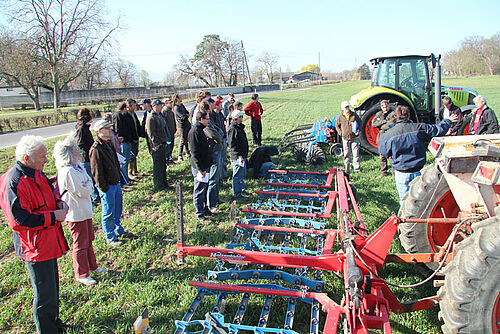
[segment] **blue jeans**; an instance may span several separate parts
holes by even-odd
[[[91,170],[91,166],[90,162],[83,162],[82,165],[85,170],[92,180],[93,184],[93,192],[91,195],[91,199],[94,203],[99,200],[99,194],[92,175]]]
[[[104,192],[97,187],[101,198],[102,212],[101,211],[102,219],[102,227],[106,237],[106,241],[109,242],[116,241],[119,235],[126,233],[121,225],[120,219],[122,212],[122,204],[123,198],[121,188],[119,184],[115,185],[110,185],[108,191]]]
[[[221,163],[222,159],[221,155],[222,151],[216,151],[212,153],[212,157],[214,162],[211,166],[210,169],[209,179],[207,193],[208,203],[208,207],[211,209],[215,208],[219,198],[219,190],[221,169],[222,169]]]
[[[421,175],[420,171],[416,172],[405,173],[394,170],[394,174],[396,185],[400,200],[401,200],[404,195],[409,189],[409,183],[416,177]]]
[[[192,168],[192,173],[194,177],[193,198],[193,202],[195,207],[196,215],[196,219],[200,219],[204,218],[207,210],[206,199],[207,199],[207,195],[208,183],[200,182],[195,178],[199,170]]]
[[[232,160],[232,166],[233,170],[232,183],[233,194],[235,198],[240,198],[242,195],[242,193],[245,189],[244,177],[246,176],[246,160],[244,160],[244,162],[243,166],[238,165],[237,160]]]
[[[128,171],[128,167],[129,163],[133,160],[132,157],[133,153],[132,152],[132,142],[125,142],[121,143],[122,154],[125,158],[124,162],[120,163],[120,168],[124,177],[126,182],[129,182]]]
[[[276,168],[276,165],[272,162],[264,162],[261,166],[258,175],[258,177],[263,177],[267,175],[269,170]]]

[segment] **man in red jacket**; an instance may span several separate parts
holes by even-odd
[[[66,325],[59,318],[59,282],[57,261],[69,248],[60,223],[65,219],[68,209],[64,203],[56,197],[52,186],[43,172],[44,166],[47,162],[47,150],[41,137],[33,136],[23,136],[16,147],[16,161],[13,167],[0,178],[0,206],[6,217],[8,225],[13,231],[13,243],[17,254],[25,262],[34,292],[33,313],[35,323],[38,333],[60,333],[75,326]]]
[[[245,107],[244,111],[246,115],[251,117],[251,126],[253,142],[255,146],[261,146],[262,128],[261,117],[263,110],[261,103],[259,101],[259,94],[252,94],[252,101]]]

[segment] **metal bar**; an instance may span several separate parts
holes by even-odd
[[[183,318],[182,317],[182,321],[190,321],[205,295],[205,291],[201,290],[198,290],[198,292],[195,298],[186,312]],[[179,334],[184,333],[185,328],[177,327],[175,333],[175,334]]]
[[[176,213],[177,235],[177,244],[184,244],[184,231],[183,227],[184,223],[184,204],[183,197],[182,180],[178,180],[176,183]],[[183,258],[178,257],[177,262],[178,265],[183,265],[185,262]]]
[[[460,220],[456,218],[435,218],[421,219],[417,219],[403,218],[405,219],[401,219],[402,223],[426,223],[437,224],[439,223],[444,224],[455,224],[459,222]]]
[[[271,308],[273,299],[273,295],[266,295],[261,314],[259,320],[258,327],[263,327],[263,328],[267,327],[267,324],[269,320],[269,315]]]
[[[385,263],[395,262],[404,263],[428,263],[439,262],[442,261],[436,258],[439,257],[438,253],[414,253],[410,254],[404,253],[399,253],[397,254],[388,254],[386,258]],[[453,254],[448,254],[447,259],[446,257],[445,263],[449,263],[454,258]]]
[[[307,229],[291,228],[275,226],[250,225],[248,224],[239,224],[239,223],[234,225],[235,227],[245,229],[250,229],[270,231],[285,232],[300,233],[307,234],[311,234],[324,235],[328,234],[330,230],[325,230]]]

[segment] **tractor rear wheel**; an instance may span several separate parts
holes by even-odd
[[[376,114],[380,109],[379,104],[376,105],[367,110],[361,117],[360,138],[361,145],[366,149],[371,152],[378,155],[378,148],[377,137],[379,129],[372,126],[372,121]]]
[[[498,333],[500,329],[500,221],[500,210],[496,210],[496,216],[482,221],[472,225],[473,234],[458,244],[455,249],[456,254],[452,262],[447,265],[443,271],[445,275],[445,284],[438,290],[438,295],[441,299],[439,316],[444,322],[442,329],[445,334],[452,333]]]
[[[409,191],[403,196],[399,213],[400,218],[453,218],[457,217],[460,210],[447,183],[437,165],[433,164],[422,169],[422,175],[416,178],[411,182]],[[399,225],[399,229],[400,233],[399,237],[402,245],[408,253],[423,253],[438,252],[448,238],[452,231],[454,226],[452,224],[410,223],[404,223]],[[438,266],[438,263],[426,263],[426,267],[434,271]],[[422,265],[418,268],[424,268]],[[429,270],[422,270],[426,272]]]

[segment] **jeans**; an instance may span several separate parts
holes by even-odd
[[[244,162],[243,166],[238,165],[238,160],[232,160],[232,166],[233,170],[232,183],[233,194],[235,198],[239,198],[242,197],[242,193],[245,189],[244,177],[246,176],[246,160],[244,160]]]
[[[82,166],[86,171],[92,180],[93,184],[93,192],[91,195],[91,199],[93,203],[94,203],[99,200],[99,194],[93,178],[91,170],[91,166],[90,162],[84,162],[83,161]]]
[[[92,242],[95,239],[92,219],[88,219],[80,222],[68,222],[68,227],[69,227],[73,242],[73,247],[72,254],[74,274],[75,278],[83,278],[88,277],[90,272],[97,269],[96,257],[93,249]]]
[[[222,156],[221,158],[222,151],[216,151],[212,153],[212,157],[214,162],[211,166],[210,169],[209,179],[207,192],[208,206],[211,209],[215,208],[219,198],[219,193],[220,177],[222,166],[221,167]]]
[[[125,232],[121,224],[120,220],[122,212],[122,204],[123,198],[121,188],[119,184],[115,185],[110,185],[108,191],[104,192],[98,188],[99,193],[101,198],[102,210],[102,226],[107,242],[117,241],[118,235],[124,234]]]
[[[174,146],[174,138],[173,135],[169,141],[167,141],[166,148],[166,162],[168,163],[173,161],[172,154]],[[170,140],[170,144],[168,143]]]
[[[207,196],[208,183],[200,182],[195,178],[199,170],[192,168],[192,173],[194,177],[193,198],[193,202],[195,207],[196,215],[196,219],[200,219],[204,218],[207,210],[206,202]]]
[[[409,183],[416,177],[421,175],[420,171],[407,173],[401,172],[394,170],[394,174],[396,185],[400,200],[401,200],[404,195],[409,189]]]
[[[251,126],[253,142],[254,144],[259,146],[261,145],[262,129],[262,124],[261,120],[256,120],[252,119],[251,122]]]
[[[359,150],[360,144],[359,137],[351,140],[342,139],[343,145],[345,172],[349,173],[352,165],[355,171],[359,171],[360,167]],[[352,158],[352,164],[351,161],[351,156]]]
[[[267,175],[269,170],[276,168],[276,165],[272,162],[263,162],[261,166],[258,175],[258,177],[263,177]]]
[[[49,334],[58,333],[59,311],[59,281],[57,259],[52,259],[47,261],[37,262],[25,262],[34,293],[33,304],[33,315],[38,334]]]
[[[122,154],[125,158],[124,162],[120,163],[120,168],[124,177],[126,182],[129,182],[128,171],[128,167],[129,163],[133,160],[132,157],[133,153],[132,152],[132,142],[125,142],[121,143]]]
[[[151,152],[153,163],[153,174],[154,190],[157,191],[163,190],[167,186],[166,163],[166,144],[161,144],[161,145],[151,150]]]

